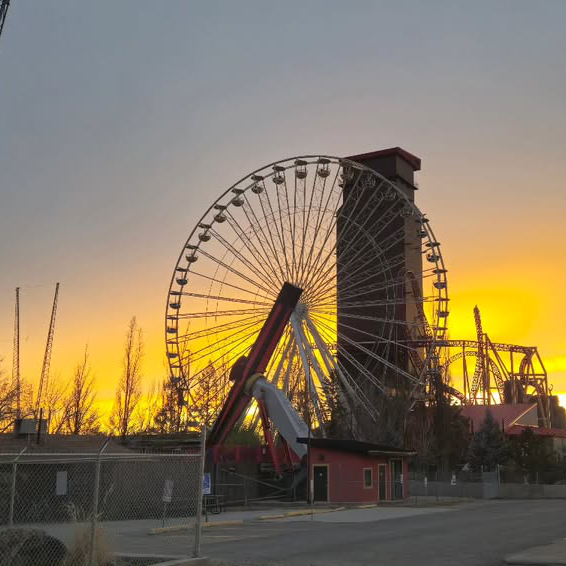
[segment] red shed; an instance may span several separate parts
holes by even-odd
[[[309,480],[313,480],[312,489],[314,500],[319,502],[348,503],[369,503],[405,499],[409,497],[408,474],[408,459],[415,452],[370,443],[352,440],[318,439],[310,438],[310,464],[311,470]],[[299,442],[308,443],[307,438],[300,438]]]

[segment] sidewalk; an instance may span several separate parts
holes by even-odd
[[[504,562],[509,565],[555,566],[559,566],[566,565],[566,539],[560,539],[550,544],[542,546],[537,546],[518,553],[507,555]]]

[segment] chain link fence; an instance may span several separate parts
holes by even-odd
[[[551,472],[542,472],[529,475],[524,472],[506,468],[502,466],[497,470],[488,472],[465,472],[461,470],[444,474],[433,473],[429,474],[412,472],[409,477],[411,497],[458,498],[493,499],[497,498],[514,499],[545,498],[566,498],[566,481],[561,473]]]
[[[38,453],[0,454],[0,566],[99,566],[145,564],[129,560],[123,556],[129,538],[172,526],[179,529],[179,536],[185,537],[186,556],[199,556],[202,503],[203,453],[197,449],[190,453],[170,454],[107,453],[103,451],[88,454]]]

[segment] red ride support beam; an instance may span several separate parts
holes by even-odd
[[[276,347],[281,338],[292,313],[302,293],[302,289],[285,282],[269,314],[252,347],[248,358],[242,357],[233,366],[230,377],[234,382],[226,401],[207,439],[210,445],[222,444],[238,420],[248,407],[252,397],[245,389],[245,385],[249,378],[256,374],[264,373]]]

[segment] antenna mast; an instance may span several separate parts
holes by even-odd
[[[59,283],[56,283],[55,292],[51,316],[50,324],[48,332],[46,347],[44,355],[42,370],[38,390],[35,411],[36,418],[39,418],[43,392],[47,390],[49,377],[49,372],[51,356],[53,341],[55,321],[57,307],[59,287]]]
[[[10,0],[0,0],[0,33],[1,35],[2,31],[5,21],[10,3]]]
[[[16,293],[14,326],[13,349],[12,382],[16,395],[16,419],[21,418],[21,391],[20,368],[20,325],[19,302],[19,295],[20,287],[15,288]]]

